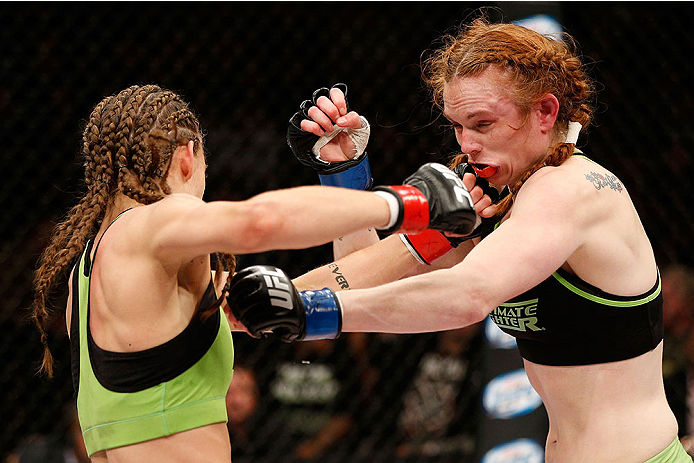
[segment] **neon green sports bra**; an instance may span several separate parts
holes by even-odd
[[[146,441],[215,423],[227,421],[225,398],[233,372],[233,342],[228,322],[221,309],[204,321],[195,316],[183,331],[166,343],[146,350],[135,352],[111,352],[99,348],[93,340],[89,328],[89,300],[90,278],[93,262],[89,262],[92,245],[91,241],[73,270],[72,283],[72,314],[70,334],[73,385],[76,393],[79,419],[87,451],[90,456],[99,451]],[[201,304],[213,303],[215,299],[214,287],[211,281]]]

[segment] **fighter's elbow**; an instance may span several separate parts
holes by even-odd
[[[485,320],[494,309],[486,300],[485,302],[480,304],[475,307],[473,319],[473,323],[477,323]]]
[[[494,304],[491,298],[493,295],[481,285],[477,285],[473,279],[459,279],[453,281],[467,281],[463,287],[458,289],[458,295],[456,299],[460,302],[456,304],[454,311],[463,326],[471,325],[484,320],[494,308]]]
[[[272,201],[261,198],[255,198],[247,201],[243,208],[244,221],[241,233],[243,237],[242,244],[243,249],[239,250],[240,253],[249,253],[260,252],[271,249],[275,240],[283,234],[283,228],[286,222],[281,209]]]
[[[465,321],[465,326],[474,324],[484,320],[488,316],[492,309],[488,300],[484,295],[474,295],[469,297],[465,312],[462,315]]]

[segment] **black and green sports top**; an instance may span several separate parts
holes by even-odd
[[[539,285],[499,306],[490,315],[491,319],[505,332],[515,337],[521,356],[530,362],[546,365],[585,365],[611,362],[633,358],[654,349],[663,338],[663,316],[660,274],[651,290],[639,296],[625,297],[608,294],[560,268]]]
[[[102,349],[94,342],[89,329],[89,293],[92,264],[90,257],[91,241],[73,270],[72,279],[72,313],[70,335],[73,384],[76,395],[79,420],[87,451],[90,456],[98,451],[142,442],[215,423],[227,421],[225,398],[232,377],[234,352],[229,324],[221,309],[205,320],[194,316],[187,327],[174,338],[158,346],[138,352],[113,352]],[[200,304],[213,303],[217,298],[211,281]]]

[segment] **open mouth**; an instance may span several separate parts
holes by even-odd
[[[498,170],[498,167],[491,166],[486,164],[478,163],[470,163],[471,166],[475,171],[479,177],[486,178],[490,177],[496,174]]]

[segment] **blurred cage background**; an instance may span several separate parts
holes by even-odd
[[[50,343],[58,364],[53,381],[35,375],[41,353],[38,334],[28,320],[35,260],[56,221],[64,215],[82,192],[81,132],[92,108],[102,97],[136,83],[157,83],[182,94],[202,117],[210,166],[206,200],[246,198],[266,190],[318,183],[315,173],[299,164],[285,143],[286,122],[301,101],[317,88],[339,82],[348,83],[350,105],[370,120],[372,132],[368,150],[376,183],[399,183],[425,161],[447,162],[457,148],[452,134],[437,116],[420,81],[419,56],[444,32],[473,17],[481,6],[488,6],[490,18],[510,20],[541,12],[551,12],[576,39],[600,90],[594,123],[578,143],[587,154],[618,174],[632,196],[662,266],[677,262],[694,265],[692,190],[694,131],[692,127],[693,102],[694,8],[691,3],[530,2],[481,4],[472,2],[302,3],[4,3],[0,4],[0,158],[2,162],[0,189],[0,356],[0,461],[25,435],[52,432],[66,424],[62,409],[72,396],[68,342],[62,315],[65,290],[55,292],[56,320]],[[373,350],[368,355],[403,367],[380,378],[369,403],[349,401],[363,419],[358,432],[371,437],[364,461],[372,461],[394,436],[384,422],[380,406],[401,389],[432,336],[403,336],[388,358]],[[252,438],[258,446],[271,446],[276,437],[268,430],[274,409],[266,399],[273,362],[288,348],[270,340],[258,341],[235,335],[237,361],[254,367],[262,390]],[[240,267],[258,263],[278,265],[293,277],[331,260],[331,245],[311,249],[240,256]],[[327,461],[355,461],[354,442],[346,438]],[[365,373],[356,367],[354,377]]]

